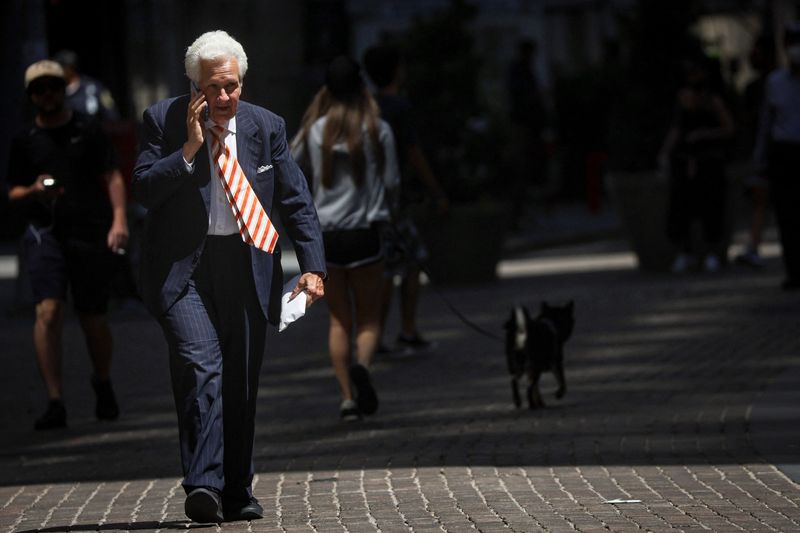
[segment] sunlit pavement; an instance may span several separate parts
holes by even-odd
[[[768,242],[767,265],[761,272],[732,264],[718,274],[693,273],[681,276],[640,272],[623,242],[606,241],[523,254],[500,264],[498,281],[474,286],[425,288],[420,308],[421,329],[438,347],[429,353],[383,355],[372,368],[382,404],[377,414],[357,424],[339,423],[337,389],[326,355],[326,305],[314,305],[306,316],[281,334],[270,332],[258,410],[255,494],[265,508],[265,520],[206,527],[231,531],[667,531],[800,531],[800,423],[800,293],[780,291],[782,272],[777,245]],[[44,407],[43,390],[33,362],[29,316],[4,317],[0,332],[3,402],[0,442],[0,525],[4,531],[149,531],[183,529],[190,525],[183,513],[175,418],[169,386],[165,344],[156,323],[129,301],[112,313],[116,350],[113,376],[124,414],[114,424],[94,421],[87,357],[75,318],[68,316],[64,352],[68,430],[42,433],[32,431],[33,420]],[[502,343],[462,323],[441,298],[445,298],[479,328],[500,335],[512,303],[522,302],[535,310],[541,301],[576,301],[576,329],[566,348],[567,396],[559,402],[553,398],[554,380],[547,374],[542,381],[548,408],[535,411],[513,408]],[[12,279],[0,281],[0,298],[11,299]],[[391,341],[397,333],[395,313],[385,339]]]

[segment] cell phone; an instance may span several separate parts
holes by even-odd
[[[201,92],[199,86],[195,82],[190,80],[190,88],[192,96],[196,95],[197,93]],[[203,120],[208,122],[209,116],[209,105],[206,100],[206,105],[203,110]]]
[[[57,185],[57,181],[53,178],[44,178],[42,181],[42,185],[46,188],[52,188],[56,186]]]

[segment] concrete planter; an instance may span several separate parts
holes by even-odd
[[[416,216],[422,237],[429,250],[430,257],[427,267],[433,282],[441,285],[452,284],[467,284],[491,281],[496,279],[496,267],[502,257],[504,240],[510,222],[509,207],[503,202],[477,202],[473,204],[453,204],[446,218],[437,217],[427,213]]]
[[[676,252],[675,248],[667,239],[666,222],[668,199],[668,183],[666,178],[658,176],[655,171],[643,171],[639,172],[613,172],[608,175],[609,192],[628,236],[632,249],[637,257],[639,269],[659,272],[668,271]]]
[[[667,177],[659,176],[655,170],[635,172],[611,172],[608,177],[609,191],[629,239],[632,249],[637,256],[639,268],[645,271],[662,272],[669,271],[678,249],[668,240],[666,226],[669,197],[669,185]],[[727,264],[727,250],[732,240],[736,216],[739,211],[741,201],[739,172],[735,169],[728,176],[726,191],[726,231],[717,253],[723,264]],[[701,250],[702,246],[699,242],[699,228],[695,222],[695,235],[698,240],[695,249]]]

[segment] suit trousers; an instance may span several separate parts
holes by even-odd
[[[181,457],[184,477],[183,486],[187,493],[196,487],[210,487],[220,492],[224,505],[234,507],[238,504],[246,504],[252,496],[254,428],[259,375],[264,352],[267,321],[259,305],[252,273],[250,250],[239,235],[208,236],[198,264],[187,286],[176,302],[159,320],[169,346],[171,380],[178,418]]]

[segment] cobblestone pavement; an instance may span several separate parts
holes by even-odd
[[[400,532],[732,531],[800,532],[800,488],[797,475],[800,411],[800,294],[780,292],[781,266],[774,258],[761,273],[732,266],[718,275],[692,274],[679,278],[621,267],[560,274],[520,275],[477,286],[443,288],[441,294],[479,326],[499,334],[512,302],[523,302],[536,309],[541,301],[575,300],[577,325],[565,352],[569,392],[561,402],[553,399],[554,380],[547,374],[542,383],[548,407],[537,411],[513,409],[501,343],[461,324],[431,287],[424,291],[420,324],[438,347],[427,354],[381,356],[372,373],[381,398],[380,412],[358,424],[339,423],[336,386],[326,355],[326,306],[315,305],[305,318],[282,333],[271,332],[262,376],[256,442],[255,493],[267,511],[264,520],[195,527],[223,531]],[[29,317],[5,317],[0,332],[4,408],[0,414],[0,532],[122,531],[165,531],[191,527],[183,512],[175,419],[169,387],[165,344],[155,323],[136,306],[127,305],[113,312],[113,330],[117,345],[114,376],[124,415],[114,423],[95,422],[85,351],[74,317],[68,317],[64,360],[69,429],[45,434],[32,431],[32,420],[43,407],[42,388],[32,360]],[[608,243],[538,252],[530,257],[584,260],[620,247]],[[0,297],[7,297],[11,288],[4,283]]]

